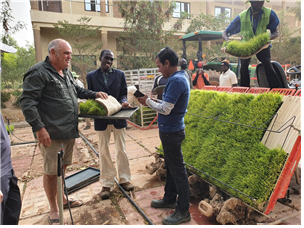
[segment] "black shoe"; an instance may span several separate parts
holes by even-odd
[[[155,199],[151,201],[151,206],[155,208],[168,208],[175,209],[176,205],[177,204],[165,204],[163,200],[164,199],[158,200]]]
[[[175,211],[175,212],[165,218],[162,219],[162,224],[165,225],[177,225],[181,223],[188,222],[191,220],[190,212],[188,210],[187,212],[183,214],[177,211]]]

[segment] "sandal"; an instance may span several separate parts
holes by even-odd
[[[50,219],[50,216],[48,216],[48,219],[49,225],[54,225],[54,223],[58,223],[56,224],[60,225],[60,220],[58,219]]]
[[[79,207],[83,205],[83,202],[80,200],[69,199],[70,208],[72,208]],[[68,209],[69,207],[68,203],[64,204],[63,207],[64,209]],[[75,202],[78,202],[76,205]]]

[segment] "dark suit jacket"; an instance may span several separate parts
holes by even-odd
[[[127,86],[124,72],[116,69],[112,69],[112,72],[109,72],[108,86],[105,84],[103,75],[100,68],[87,74],[87,79],[88,89],[95,91],[101,91],[106,93],[116,98],[120,103],[127,102]],[[95,130],[105,130],[108,124],[113,124],[115,128],[119,129],[123,128],[127,126],[127,121],[124,119],[113,120],[103,119],[94,119]]]

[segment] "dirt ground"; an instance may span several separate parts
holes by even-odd
[[[16,101],[16,98],[13,96],[11,96],[10,100],[4,103],[6,106],[6,108],[2,108],[1,110],[3,118],[6,124],[7,124],[7,122],[6,118],[8,118],[10,122],[11,123],[16,122],[20,122],[25,121],[24,115],[23,114],[20,108],[18,108],[12,104]]]

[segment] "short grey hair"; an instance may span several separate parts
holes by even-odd
[[[59,38],[57,39],[55,39],[50,42],[48,47],[48,51],[49,55],[51,51],[53,49],[55,49],[56,52],[60,51],[59,50],[60,42],[67,42],[69,44],[67,41]]]

